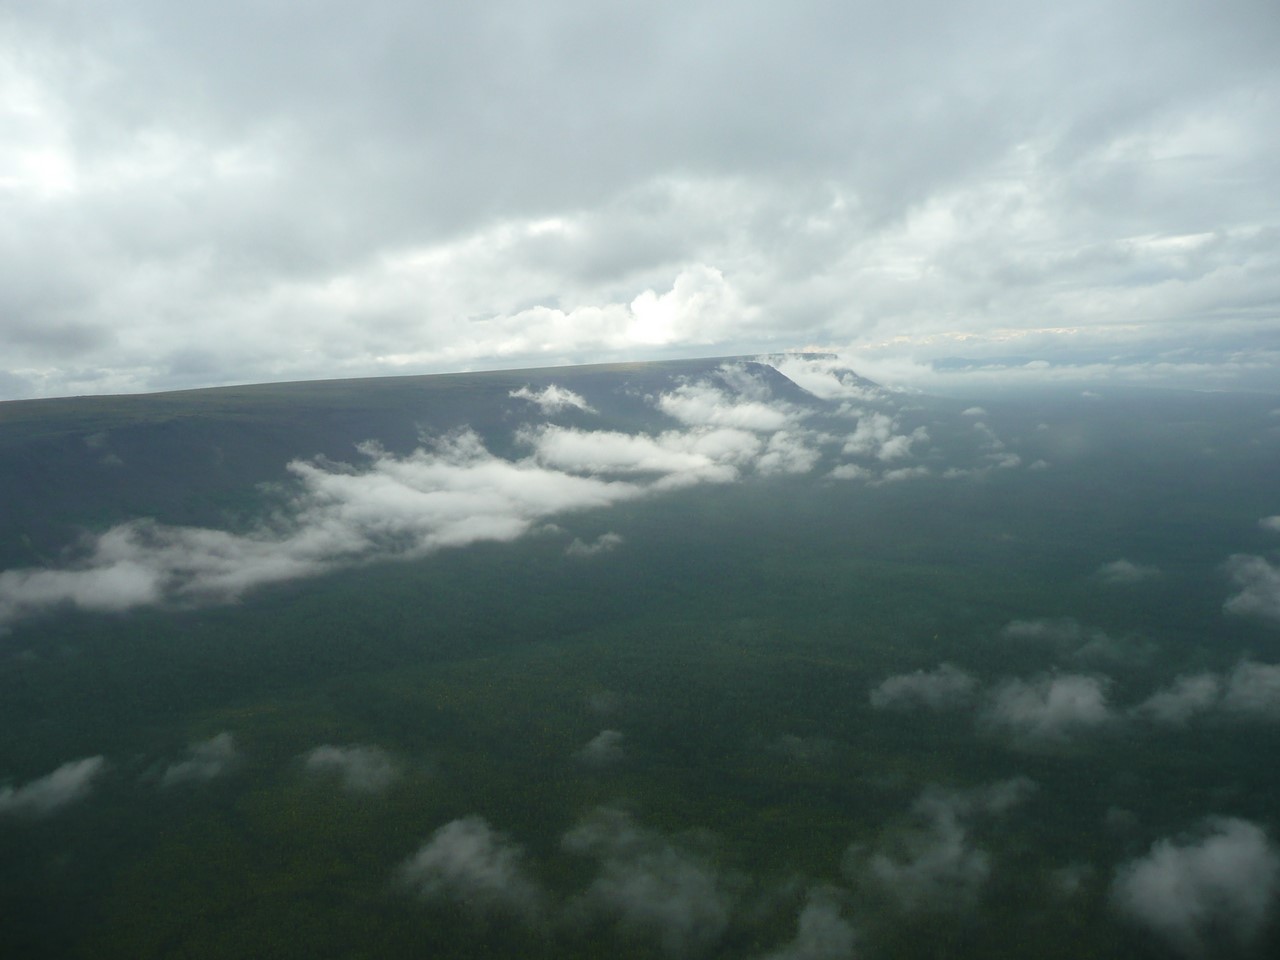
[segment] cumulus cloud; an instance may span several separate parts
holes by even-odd
[[[582,396],[566,388],[553,384],[535,392],[529,385],[509,392],[509,397],[527,400],[537,406],[542,413],[550,415],[573,409],[592,414],[597,412]]]
[[[660,410],[687,426],[704,427],[725,427],[764,433],[780,430],[801,418],[802,412],[784,409],[762,400],[732,398],[723,391],[704,381],[690,384],[683,384],[657,398],[657,405]]]
[[[853,957],[856,938],[854,928],[841,914],[839,891],[829,887],[818,887],[811,891],[798,917],[796,936],[791,942],[765,955],[761,960],[848,960]]]
[[[1218,716],[1242,719],[1271,720],[1280,719],[1280,665],[1270,665],[1246,659],[1241,661],[1226,675],[1207,673],[1179,677],[1168,687],[1153,694],[1134,709],[1135,714],[1156,722],[1176,726],[1184,726],[1195,716],[1213,713]]]
[[[1249,948],[1263,931],[1280,886],[1280,856],[1261,827],[1246,820],[1216,817],[1206,823],[1196,837],[1157,840],[1147,855],[1118,867],[1111,890],[1111,903],[1124,917],[1152,931],[1174,949],[1188,957],[1219,955],[1222,949]]]
[[[1224,608],[1228,613],[1261,617],[1280,621],[1280,570],[1273,566],[1263,557],[1247,555],[1233,555],[1227,563],[1227,571],[1240,591],[1225,602]]]
[[[1004,639],[1034,643],[1052,649],[1061,655],[1084,661],[1120,661],[1145,658],[1153,652],[1153,645],[1135,640],[1112,637],[1102,630],[1084,625],[1072,618],[1042,619],[1013,620],[1002,628],[1000,634]]]
[[[350,746],[320,745],[305,754],[305,766],[308,771],[337,778],[348,792],[359,794],[375,794],[385,791],[400,775],[400,768],[387,752],[375,746],[362,745]]]
[[[601,807],[564,835],[564,848],[571,852],[597,859],[600,871],[587,890],[569,907],[572,913],[613,923],[622,934],[656,943],[670,956],[681,957],[701,951],[718,941],[729,923],[733,899],[714,866],[707,859],[658,833],[638,825],[628,813]]]
[[[1105,681],[1096,677],[1081,675],[1058,675],[1027,681],[1016,679],[1008,681],[995,690],[982,719],[988,729],[1013,736],[1017,740],[1028,743],[1062,743],[1081,733],[1097,729],[1114,719],[1107,702]]]
[[[820,356],[801,354],[783,354],[757,358],[761,362],[769,364],[803,389],[821,399],[830,400],[878,401],[886,398],[887,392],[878,385],[854,372],[846,361],[835,355]]]
[[[893,895],[903,909],[915,911],[961,911],[975,907],[992,870],[990,854],[975,844],[970,837],[970,825],[976,818],[1002,815],[1025,801],[1036,788],[1028,778],[1019,777],[968,790],[957,790],[932,787],[925,790],[912,807],[912,817],[919,824],[900,834],[895,851],[874,853],[864,864],[867,875]],[[863,850],[854,846],[847,857],[846,868],[856,872],[862,864]]]
[[[50,815],[88,796],[95,780],[105,770],[106,762],[101,755],[68,762],[46,775],[18,787],[6,786],[0,789],[0,816],[11,815],[38,817]]]
[[[161,786],[168,787],[180,784],[207,782],[228,773],[238,763],[240,756],[231,734],[225,731],[206,740],[191,745],[187,759],[167,766],[161,777]]]
[[[923,427],[917,427],[908,434],[898,433],[898,422],[895,417],[878,411],[861,410],[853,412],[858,418],[854,431],[845,438],[842,452],[847,455],[870,457],[883,461],[890,461],[904,458],[910,454],[914,445],[928,440],[927,430]]]
[[[1152,695],[1136,707],[1134,712],[1138,715],[1159,723],[1175,726],[1183,726],[1194,716],[1218,706],[1222,687],[1221,680],[1213,674],[1203,673],[1195,675],[1178,677],[1171,686]]]
[[[1225,709],[1234,713],[1272,719],[1280,719],[1280,664],[1271,665],[1245,660],[1237,664],[1227,679],[1222,703]]]
[[[626,756],[623,746],[624,736],[620,731],[607,729],[602,731],[586,744],[575,756],[582,762],[593,767],[610,766],[619,762]]]
[[[1117,585],[1125,585],[1143,582],[1159,577],[1160,573],[1159,569],[1153,566],[1138,564],[1122,558],[1117,560],[1103,564],[1096,570],[1094,576],[1106,583]]]
[[[1259,528],[1273,532],[1280,532],[1280,515],[1274,515],[1263,518],[1259,520]]]
[[[543,901],[542,889],[525,873],[523,850],[490,827],[481,817],[467,817],[444,824],[399,869],[399,877],[425,899],[449,899],[478,914],[511,913],[530,919],[535,918]]]
[[[618,534],[613,532],[608,532],[589,542],[576,537],[566,548],[567,556],[579,558],[588,557],[614,550],[624,542],[623,538]]]
[[[978,684],[976,678],[953,665],[944,663],[931,671],[918,670],[913,673],[891,676],[869,693],[870,706],[877,709],[906,710],[922,708],[938,711],[966,706],[973,700]]]

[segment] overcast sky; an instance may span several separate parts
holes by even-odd
[[[1280,360],[1280,18],[1274,0],[1091,2],[651,2],[625,5],[582,0],[477,3],[244,0],[7,0],[0,9],[0,398],[152,390],[231,383],[834,347],[889,380],[942,357],[1013,358],[1019,375],[1188,373],[1220,384],[1275,381]]]

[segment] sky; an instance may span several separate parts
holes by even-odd
[[[240,383],[824,349],[885,382],[1121,380],[1274,389],[1280,367],[1280,21],[1270,0],[1019,3],[652,2],[635,6],[567,0],[463,4],[117,0],[8,0],[0,10],[0,399],[163,390]]]

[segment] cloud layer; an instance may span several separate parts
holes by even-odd
[[[1277,124],[1277,26],[1265,4],[1080,3],[1052,10],[986,0],[963,9],[928,0],[894,8],[762,5],[748,16],[724,0],[604,10],[560,0],[531,8],[505,0],[492,9],[434,8],[393,0],[356,24],[328,3],[303,11],[232,0],[171,7],[152,0],[111,5],[16,4],[0,20],[3,225],[0,396],[47,395],[634,357],[640,352],[735,354],[821,343],[867,347],[887,366],[920,367],[952,355],[1045,357],[1083,377],[1093,369],[1274,374],[1277,169],[1267,132]],[[1012,375],[1053,376],[1022,361]]]

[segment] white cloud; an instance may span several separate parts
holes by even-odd
[[[6,814],[37,817],[50,815],[73,803],[84,799],[91,792],[94,780],[105,770],[106,762],[101,755],[64,763],[51,773],[18,787],[7,786],[0,788],[0,817]]]
[[[733,900],[713,865],[707,859],[638,824],[625,812],[601,807],[565,835],[564,846],[568,851],[598,859],[599,875],[571,907],[571,912],[612,922],[623,935],[654,942],[671,956],[679,957],[702,951],[717,942],[729,924]]]
[[[387,790],[401,774],[398,764],[381,748],[366,745],[348,746],[321,745],[308,752],[305,757],[305,768],[314,773],[333,776],[339,779],[345,789],[355,794],[375,794]]]
[[[165,788],[179,784],[207,782],[228,773],[239,762],[239,754],[231,734],[224,731],[206,740],[191,745],[188,759],[169,765],[161,776],[160,784]]]
[[[596,555],[614,550],[624,542],[623,538],[618,534],[613,532],[606,532],[593,541],[589,542],[576,538],[566,548],[567,555],[571,557],[582,558]]]
[[[688,426],[701,427],[728,428],[767,433],[783,429],[800,418],[800,412],[781,409],[776,405],[756,400],[736,400],[705,381],[690,384],[683,384],[657,398],[657,406],[661,411]]]
[[[972,702],[978,686],[977,678],[952,665],[945,663],[928,672],[918,670],[913,673],[889,677],[869,693],[871,707],[878,709],[907,710],[924,707],[936,711],[963,707]]]
[[[1078,734],[1099,728],[1112,720],[1113,716],[1107,703],[1105,682],[1096,677],[1081,675],[1057,675],[1033,681],[1011,680],[996,689],[982,720],[989,729],[1008,734],[1020,741],[1028,743],[1062,743]]]
[[[544,898],[540,888],[526,873],[522,849],[494,831],[483,818],[469,817],[452,821],[439,828],[426,843],[399,868],[399,877],[426,899],[449,899],[478,914],[510,912],[530,920],[536,917]]]
[[[1280,858],[1261,827],[1241,819],[1215,818],[1208,821],[1199,837],[1178,841],[1164,839],[1155,843],[1147,855],[1118,868],[1111,890],[1111,903],[1127,918],[1151,930],[1175,950],[1189,957],[1223,955],[1221,951],[1249,947],[1262,931],[1280,888]]]
[[[1269,665],[1246,659],[1241,661],[1225,676],[1207,673],[1179,677],[1169,688],[1158,691],[1133,710],[1137,715],[1168,725],[1183,726],[1194,716],[1210,713],[1240,719],[1280,720],[1280,665]]]
[[[848,960],[853,957],[856,937],[853,927],[841,914],[838,890],[827,887],[818,887],[811,891],[798,918],[796,936],[791,942],[767,954],[762,960]]]
[[[979,417],[984,417],[988,416],[988,412],[983,408],[979,406],[972,406],[962,411],[962,416]]]
[[[1223,606],[1228,613],[1257,616],[1280,621],[1280,571],[1261,556],[1233,555],[1227,563],[1227,571],[1241,591],[1228,599]]]
[[[1107,584],[1124,585],[1139,583],[1160,577],[1160,570],[1153,566],[1138,564],[1123,558],[1101,565],[1093,575]]]
[[[536,405],[542,413],[550,415],[573,409],[588,413],[597,412],[582,396],[566,388],[552,384],[539,391],[534,391],[528,385],[509,392],[509,397],[527,400]]]
[[[625,758],[625,751],[623,747],[624,735],[619,731],[607,729],[602,731],[586,744],[576,755],[581,762],[596,767],[602,767],[614,765]]]
[[[1263,518],[1259,520],[1259,528],[1273,532],[1280,532],[1280,515],[1274,515]]]

